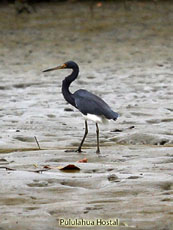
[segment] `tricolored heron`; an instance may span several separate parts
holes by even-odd
[[[114,112],[109,106],[106,102],[105,102],[99,97],[91,93],[86,90],[82,89],[77,90],[75,93],[70,93],[69,88],[70,84],[76,79],[79,73],[79,69],[78,65],[74,62],[72,61],[68,61],[62,65],[57,67],[45,70],[42,72],[54,71],[52,70],[63,69],[72,69],[72,73],[63,80],[62,85],[62,93],[66,101],[76,108],[81,112],[85,119],[85,132],[82,140],[77,150],[75,151],[80,152],[85,139],[88,133],[88,129],[87,120],[91,120],[95,122],[96,126],[97,142],[97,148],[96,153],[100,153],[99,142],[99,130],[98,123],[102,123],[108,119],[109,120],[111,119],[116,120],[118,117],[118,113]]]

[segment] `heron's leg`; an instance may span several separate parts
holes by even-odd
[[[100,153],[99,142],[99,128],[97,123],[96,122],[96,127],[97,141],[97,148],[96,153],[99,154]]]
[[[81,149],[86,137],[88,133],[88,129],[87,120],[85,120],[85,132],[82,140],[77,150],[77,152],[82,152]]]

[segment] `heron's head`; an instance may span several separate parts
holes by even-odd
[[[73,69],[78,68],[78,66],[75,62],[71,61],[67,61],[69,62],[65,62],[63,65],[48,69],[47,69],[42,72],[46,72],[60,69]]]

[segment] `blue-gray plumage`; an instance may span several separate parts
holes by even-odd
[[[73,94],[73,95],[76,107],[79,111],[85,115],[90,114],[98,115],[99,116],[103,116],[108,119],[111,119],[116,120],[118,116],[118,115],[116,112],[112,111],[108,104],[103,101],[102,99],[95,95],[85,90],[81,89],[77,91]]]
[[[111,119],[116,120],[118,117],[118,113],[114,112],[106,102],[105,102],[99,97],[83,89],[78,90],[73,94],[69,91],[69,87],[72,82],[76,79],[79,73],[79,69],[78,65],[74,62],[73,61],[69,61],[64,64],[60,66],[42,71],[46,72],[58,69],[71,69],[73,70],[71,74],[64,79],[62,83],[62,93],[66,101],[75,107],[82,113],[85,118],[85,133],[83,138],[77,150],[79,152],[81,152],[81,149],[88,132],[87,120],[89,119],[94,121],[96,123],[97,141],[97,153],[100,153],[99,144],[99,132],[98,123],[104,122],[107,118],[109,120]]]

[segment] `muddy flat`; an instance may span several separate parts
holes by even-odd
[[[1,5],[0,16],[0,118],[1,133],[0,140],[0,230],[17,229],[76,229],[76,225],[82,229],[100,229],[137,229],[148,229],[169,230],[173,229],[173,180],[172,176],[173,150],[173,55],[173,32],[172,28],[173,16],[173,5],[171,1],[145,2],[132,3],[128,2],[93,4],[89,2],[81,3],[61,3],[39,4],[35,5],[31,14],[24,13],[17,15],[13,5]],[[61,93],[62,80],[69,74],[70,70],[62,70],[46,73],[41,73],[45,69],[59,65],[70,60],[76,61],[80,67],[80,73],[78,78],[69,89],[73,92],[81,88],[89,90],[102,98],[120,115],[116,122],[112,121],[105,125],[100,125],[100,139],[101,155],[96,155],[96,137],[95,124],[89,121],[89,132],[82,153],[70,152],[76,149],[81,140],[84,133],[84,120],[80,113],[65,101]],[[72,163],[81,170],[64,171],[59,168]],[[77,162],[87,157],[87,163]]]

